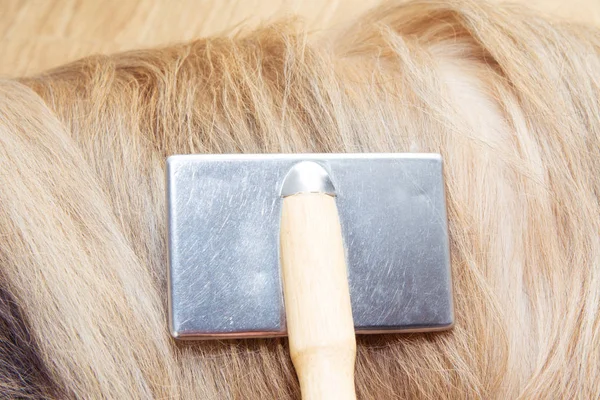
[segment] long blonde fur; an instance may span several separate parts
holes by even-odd
[[[8,396],[67,398],[190,398],[225,399],[298,398],[299,391],[284,339],[187,343],[171,341],[166,324],[166,247],[164,164],[167,155],[184,153],[438,151],[444,156],[456,308],[456,327],[449,333],[359,337],[356,386],[360,399],[517,398],[530,399],[597,398],[600,393],[600,123],[600,34],[596,30],[550,21],[521,9],[469,1],[436,2],[417,0],[380,6],[335,36],[304,33],[297,22],[286,22],[232,37],[214,37],[167,48],[88,58],[34,77],[0,83],[0,276],[2,289],[19,308],[6,313],[25,324],[29,341],[15,340],[9,350],[37,360],[24,379],[1,368]]]

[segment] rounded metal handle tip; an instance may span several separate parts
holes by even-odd
[[[335,197],[336,195],[334,186],[327,171],[318,163],[310,161],[304,161],[294,165],[287,174],[284,179],[281,191],[281,196],[286,197],[301,193],[323,193]]]

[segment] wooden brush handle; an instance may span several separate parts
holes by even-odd
[[[354,371],[356,344],[347,276],[347,269],[340,225],[335,198],[327,194],[313,193],[302,193],[283,198],[281,227],[281,260],[288,335],[291,357],[299,379],[303,400],[355,400]]]

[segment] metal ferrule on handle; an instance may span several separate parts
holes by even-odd
[[[282,188],[283,202],[280,233],[282,278],[290,351],[292,360],[297,372],[304,400],[335,399],[345,400],[355,399],[354,372],[356,345],[342,234],[335,199],[335,189],[326,171],[319,164],[312,162],[298,163],[288,174]]]

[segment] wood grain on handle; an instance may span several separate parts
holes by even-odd
[[[302,193],[283,198],[281,229],[281,260],[288,335],[291,357],[298,376],[303,400],[355,400],[354,371],[356,344],[347,276],[347,269],[341,231],[335,198],[327,194],[313,193]]]

